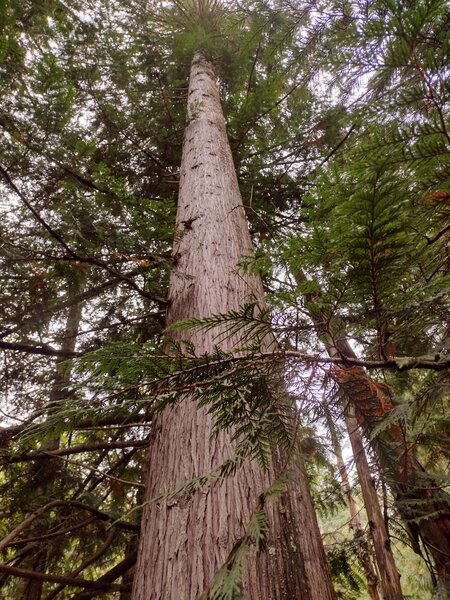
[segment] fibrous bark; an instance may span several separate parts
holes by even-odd
[[[270,486],[277,474],[276,464],[264,471],[255,462],[245,462],[235,473],[207,490],[155,503],[152,499],[175,489],[187,481],[214,470],[233,455],[235,449],[228,432],[222,431],[212,438],[213,418],[205,409],[198,409],[190,397],[185,397],[181,402],[167,409],[155,419],[151,444],[145,507],[143,511],[142,532],[132,600],[193,600],[206,589],[214,575],[223,564],[236,541],[241,538],[256,506],[256,498]],[[194,317],[200,318],[237,309],[247,302],[263,302],[261,278],[242,271],[239,263],[250,254],[251,244],[212,66],[201,54],[196,54],[192,62],[188,98],[188,118],[183,149],[177,219],[180,235],[174,247],[174,268],[170,280],[168,324]],[[243,593],[252,600],[330,600],[334,597],[319,530],[305,474],[300,468],[296,488],[283,495],[280,502],[268,509],[271,528],[266,551],[259,555],[251,553],[243,581]],[[190,330],[173,336],[188,338],[199,354],[212,352],[218,342],[215,331]],[[239,339],[223,338],[220,344],[225,351],[232,351]]]
[[[399,576],[391,549],[390,540],[372,477],[370,471],[361,435],[358,429],[356,419],[350,414],[346,414],[346,421],[351,445],[354,457],[365,508],[369,524],[370,534],[374,545],[376,560],[378,567],[383,595],[386,600],[399,600],[403,599]]]

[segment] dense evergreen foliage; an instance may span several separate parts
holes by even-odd
[[[5,0],[0,3],[0,83],[1,302],[0,331],[2,402],[0,593],[3,598],[127,598],[136,554],[145,457],[153,415],[189,392],[213,413],[217,427],[232,430],[237,442],[236,457],[173,494],[214,485],[250,457],[265,467],[275,445],[292,446],[292,407],[316,502],[326,533],[324,540],[340,598],[364,598],[364,570],[353,555],[355,539],[342,533],[343,500],[331,437],[345,441],[342,415],[350,402],[365,436],[367,450],[402,575],[405,597],[420,598],[411,571],[422,568],[424,586],[442,585],[446,560],[436,562],[426,523],[449,528],[449,301],[450,133],[449,106],[450,18],[445,0],[383,0],[344,2],[157,0]],[[269,309],[262,314],[250,303],[238,311],[180,323],[177,330],[223,326],[226,336],[245,330],[245,352],[198,356],[189,344],[163,342],[172,241],[179,234],[174,227],[190,59],[199,48],[216,64],[228,132],[255,249],[241,267],[262,273]],[[263,502],[276,502],[285,482],[266,493],[228,563],[219,574],[213,598],[236,598],[247,546],[263,551],[266,527]],[[274,331],[278,350],[260,353],[259,341]],[[349,474],[358,497],[356,476]],[[330,419],[338,429],[330,435]],[[353,356],[342,346],[349,341]]]

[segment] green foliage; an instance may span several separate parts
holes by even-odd
[[[240,459],[248,457],[258,460],[262,467],[268,467],[272,450],[277,444],[288,448],[295,433],[292,406],[286,394],[280,365],[275,361],[267,362],[263,356],[256,358],[250,356],[239,358],[233,353],[225,353],[217,348],[215,354],[196,356],[195,349],[187,344],[173,342],[169,347],[169,354],[152,354],[136,346],[120,344],[84,357],[81,362],[80,369],[87,371],[99,392],[98,400],[83,410],[83,419],[87,416],[97,421],[119,411],[136,416],[144,409],[151,414],[159,412],[169,404],[182,401],[187,392],[199,408],[205,408],[214,418],[216,434],[220,429],[230,431],[232,439],[237,442],[236,453]],[[73,408],[65,407],[58,417],[66,424],[71,414],[75,419],[80,413],[75,402]],[[205,319],[204,327],[210,326],[209,320]],[[105,396],[105,389],[111,392]],[[47,419],[45,426],[51,425]]]
[[[184,331],[192,329],[208,331],[217,329],[219,330],[215,338],[218,345],[224,340],[232,337],[238,334],[244,350],[250,351],[253,349],[258,350],[261,346],[262,341],[268,336],[271,336],[272,330],[270,319],[270,312],[266,310],[262,310],[258,303],[246,303],[239,310],[231,311],[221,314],[217,314],[201,319],[194,318],[175,323],[166,328],[166,332],[179,331]]]
[[[343,545],[333,547],[327,554],[335,587],[337,598],[344,600],[357,600],[361,597],[361,593],[364,587],[364,579],[351,554],[352,549]]]
[[[287,2],[246,1],[233,5],[212,1],[160,3],[94,1],[87,15],[84,3],[28,0],[0,1],[0,104],[2,200],[1,251],[1,339],[12,346],[2,364],[2,409],[8,416],[2,453],[2,526],[6,534],[31,511],[54,498],[77,499],[119,520],[138,511],[143,458],[138,447],[109,447],[146,438],[145,423],[168,406],[190,399],[213,416],[216,430],[230,431],[237,453],[217,469],[184,483],[171,494],[192,494],[231,476],[244,460],[255,460],[266,469],[275,446],[289,453],[298,434],[314,486],[317,505],[326,518],[341,506],[336,479],[322,470],[329,467],[324,442],[318,436],[325,426],[318,399],[330,391],[331,372],[321,365],[311,369],[302,362],[261,356],[258,350],[274,326],[278,347],[323,353],[323,339],[349,338],[361,356],[380,359],[438,353],[448,347],[448,257],[449,177],[448,65],[450,49],[447,2],[440,0],[318,3],[316,11]],[[217,330],[217,350],[199,357],[192,344],[164,340],[164,322],[185,112],[187,74],[192,53],[200,49],[212,59],[217,70],[231,144],[257,255],[243,266],[263,273],[270,311],[251,303],[229,313],[189,320],[166,329],[166,335]],[[389,453],[391,427],[400,426],[409,448],[427,471],[419,485],[441,486],[444,507],[448,451],[448,373],[385,373],[375,373],[373,383],[386,385],[395,408],[377,421],[369,436],[374,447]],[[95,554],[107,532],[99,519],[75,530],[83,513],[68,507],[53,510],[9,547],[5,558],[20,566],[28,560],[27,538],[70,528],[69,533],[31,547],[31,558],[48,545],[47,570],[68,574]],[[285,485],[266,492],[245,532],[204,598],[241,598],[241,577],[251,552],[264,552],[268,526],[264,503],[277,500]],[[361,575],[344,543],[329,552],[339,597],[358,598],[363,588]],[[135,535],[117,525],[121,533],[85,575],[95,579],[122,557]],[[98,449],[41,461],[25,462],[24,453],[93,445]],[[413,525],[443,512],[440,504],[432,515],[421,499],[401,498]],[[242,356],[223,352],[219,345],[230,336],[240,336]],[[401,567],[411,596],[418,585],[410,558]],[[55,357],[51,353],[66,348],[69,338],[82,358]],[[75,305],[82,308],[78,326],[69,331],[69,312]],[[390,470],[381,471],[388,484],[396,485]],[[341,417],[334,394],[334,419]],[[45,477],[43,464],[54,465]]]

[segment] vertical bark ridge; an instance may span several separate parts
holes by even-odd
[[[146,495],[147,504],[143,509],[142,532],[132,600],[193,600],[206,589],[213,576],[223,564],[234,544],[241,536],[256,507],[256,498],[275,480],[276,464],[266,473],[255,463],[246,463],[232,476],[227,477],[219,484],[190,496],[155,503],[149,502],[154,498],[176,488],[196,476],[211,472],[235,453],[229,433],[222,431],[212,438],[213,420],[206,410],[198,410],[192,399],[188,397],[177,405],[167,409],[155,419],[151,445]],[[251,243],[226,130],[212,65],[200,54],[196,54],[192,62],[188,96],[188,115],[181,168],[177,223],[180,234],[174,246],[174,266],[169,285],[168,325],[191,317],[202,317],[239,308],[245,302],[264,301],[261,278],[240,271],[239,264],[251,251]],[[251,554],[243,586],[245,595],[251,600],[330,600],[334,598],[322,543],[305,475],[299,470],[298,492],[285,494],[279,504],[268,509],[271,531],[266,553],[258,556]],[[183,333],[200,353],[211,352],[217,343],[217,331],[190,331]],[[226,338],[220,344],[224,350],[232,350],[239,340]]]

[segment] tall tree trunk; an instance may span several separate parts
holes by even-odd
[[[234,474],[207,490],[168,501],[150,502],[155,498],[202,474],[211,472],[235,453],[230,434],[224,431],[212,437],[213,420],[206,410],[200,409],[188,398],[165,411],[155,419],[151,446],[145,505],[143,511],[141,538],[132,596],[134,600],[193,600],[206,589],[213,576],[223,564],[235,543],[242,535],[256,505],[255,500],[276,477],[276,464],[266,473],[256,463],[247,462]],[[177,218],[180,235],[174,250],[175,267],[170,278],[168,325],[191,317],[203,317],[239,308],[245,302],[263,300],[263,290],[259,277],[238,271],[241,260],[250,254],[251,244],[212,66],[201,54],[197,52],[192,61],[188,97],[188,117],[183,148]],[[250,556],[243,581],[243,592],[252,600],[330,600],[334,597],[324,551],[306,477],[301,469],[295,491],[291,489],[269,511],[271,529],[266,552]],[[211,352],[217,343],[216,331],[202,332],[190,330],[184,334],[200,353]],[[226,339],[221,345],[224,350],[232,350],[238,340]]]
[[[396,567],[394,558],[391,551],[388,533],[371,475],[361,434],[357,425],[357,421],[352,412],[357,398],[352,386],[344,387],[342,395],[345,402],[351,401],[353,405],[345,407],[345,419],[357,471],[366,513],[369,521],[370,534],[373,544],[379,574],[383,600],[402,600],[403,596],[400,583],[400,577]],[[309,313],[318,334],[331,357],[336,357],[340,356],[333,339],[329,333],[323,331],[323,318],[314,308],[312,304]],[[299,270],[295,275],[298,281],[304,281],[306,276]],[[349,343],[347,348],[351,350]]]
[[[346,406],[345,419],[357,471],[365,508],[369,522],[370,534],[373,542],[377,566],[380,577],[381,588],[384,600],[402,600],[403,596],[400,583],[400,577],[391,550],[389,536],[369,467],[362,437],[358,427],[357,421],[354,415],[352,406]],[[331,343],[327,347],[330,356],[337,356],[334,348]]]
[[[338,468],[344,500],[350,515],[350,526],[352,530],[356,547],[356,553],[365,575],[371,600],[380,600],[380,596],[378,592],[378,577],[372,561],[370,549],[365,536],[357,505],[353,496],[346,466],[344,461],[341,447],[335,425],[327,406],[325,406],[327,425],[330,432],[333,451],[336,457],[336,463]],[[369,517],[369,524],[371,523]]]
[[[30,474],[31,487],[29,491],[34,497],[42,496],[46,498],[51,497],[59,471],[59,462],[55,458],[44,461],[37,461],[31,465]],[[71,375],[71,366],[66,359],[58,359],[53,382],[49,397],[49,410],[54,409],[66,397]],[[82,302],[77,302],[68,309],[65,327],[62,334],[61,343],[61,349],[66,353],[74,352],[76,344],[82,311]],[[24,561],[21,566],[40,573],[45,573],[52,551],[52,546],[44,542],[35,553]],[[30,579],[25,581],[19,597],[23,600],[37,600],[41,598],[43,585],[42,581]],[[57,436],[42,443],[40,450],[47,451],[56,450],[59,446],[61,440]],[[35,535],[44,534],[47,529],[46,514],[42,520],[38,520],[34,523],[33,530]],[[72,294],[75,295],[83,289],[85,280],[84,276],[73,285]]]

